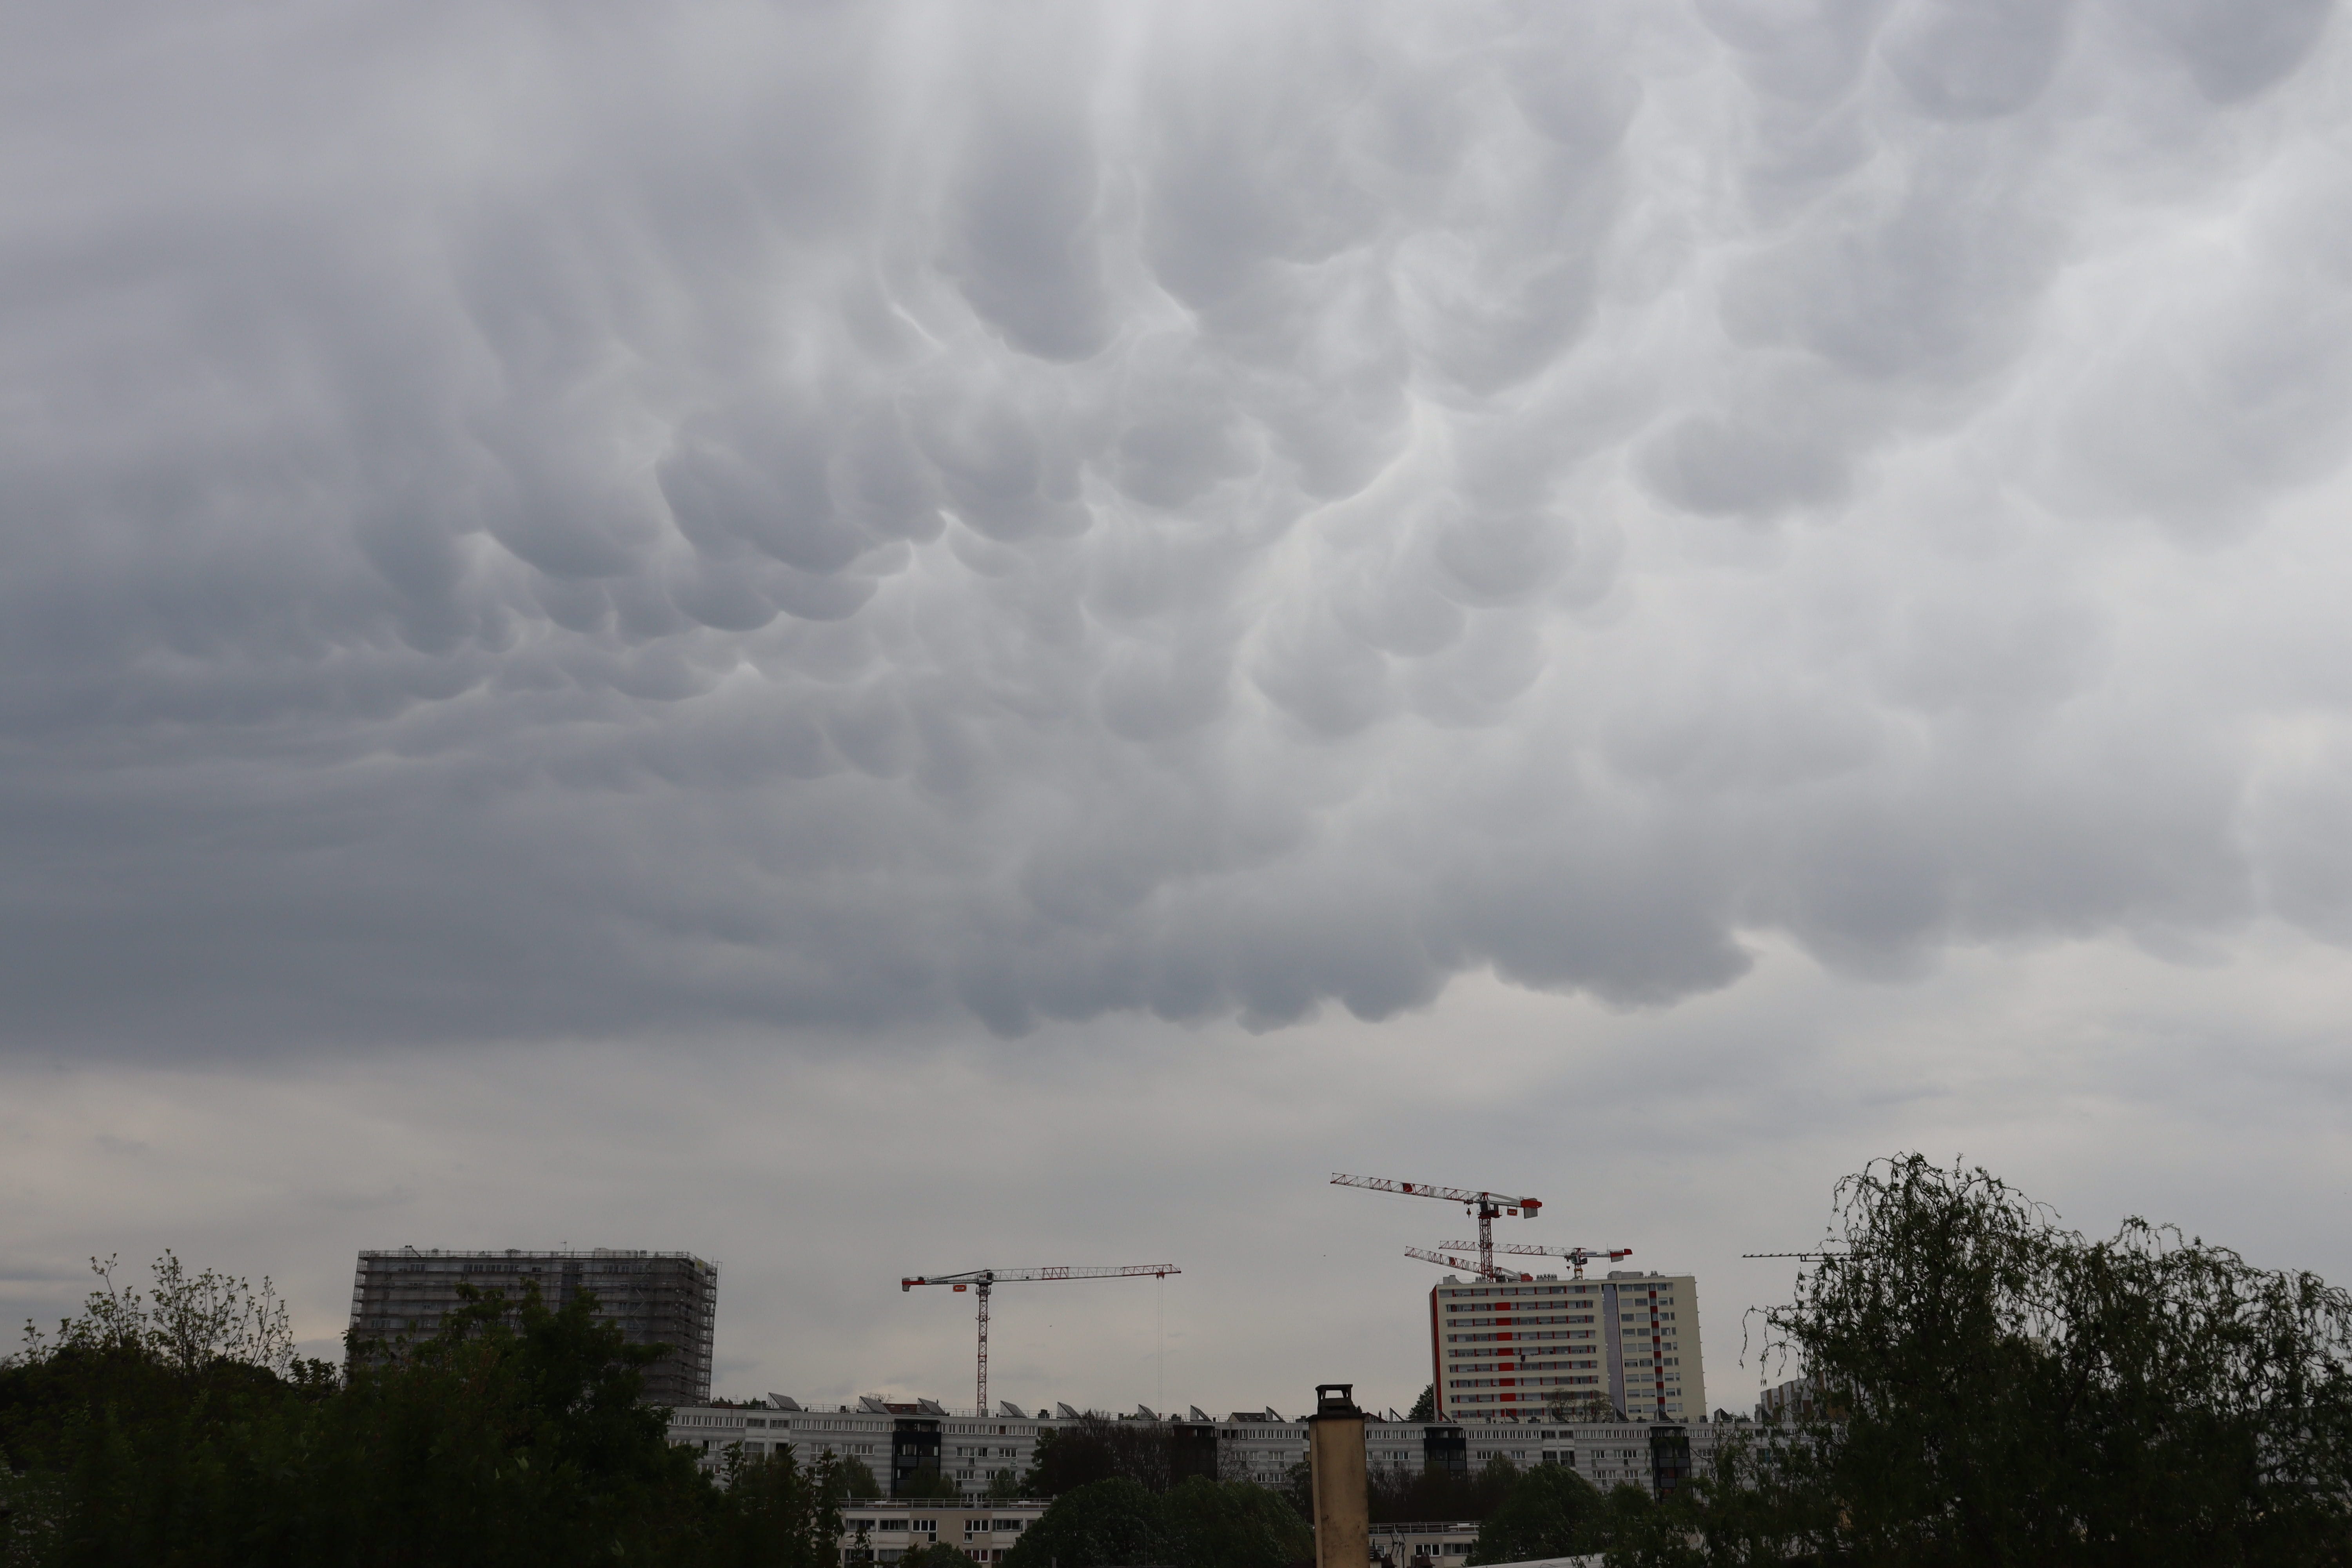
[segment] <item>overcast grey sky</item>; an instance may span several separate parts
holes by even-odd
[[[1816,1235],[1834,1177],[1897,1147],[1984,1157],[2093,1229],[2135,1209],[2347,1279],[2345,1003],[2352,923],[2352,39],[2326,0],[1575,0],[1537,5],[177,4],[0,16],[0,1309],[56,1310],[83,1254],[160,1248],[287,1281],[308,1336],[338,1331],[353,1250],[373,1245],[682,1246],[723,1258],[722,1387],[970,1397],[965,1303],[899,1295],[899,1274],[990,1264],[1175,1260],[1181,1280],[1008,1292],[997,1378],[1007,1398],[1292,1405],[1341,1376],[1402,1405],[1426,1378],[1415,1263],[1457,1215],[1320,1185],[1332,1168],[1528,1190],[1555,1205],[1543,1233],[1702,1277],[1712,1401],[1741,1397],[1738,1310],[1786,1281],[1738,1258]]]

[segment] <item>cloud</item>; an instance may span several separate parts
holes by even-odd
[[[1022,6],[373,7],[326,17],[156,7],[14,23],[0,426],[0,971],[13,1048],[222,1053],[300,1043],[633,1035],[741,1023],[868,1029],[971,1017],[1002,1033],[1129,1012],[1282,1026],[1333,1003],[1371,1017],[1424,1005],[1465,970],[1640,1005],[1734,985],[1771,940],[1860,975],[1917,975],[1955,943],[2216,940],[2269,915],[2341,941],[2352,881],[2323,851],[2347,776],[2341,445],[2352,403],[2352,276],[2342,267],[2341,32],[2326,5],[1696,0],[1687,6]]]
[[[166,1246],[191,1264],[276,1281],[311,1353],[338,1354],[357,1250],[385,1246],[690,1248],[719,1262],[718,1392],[839,1402],[881,1388],[962,1404],[973,1384],[970,1299],[899,1291],[905,1275],[974,1267],[1171,1261],[1169,1280],[1000,1289],[992,1333],[992,1392],[1024,1403],[1294,1409],[1321,1379],[1348,1378],[1379,1405],[1405,1408],[1428,1377],[1427,1290],[1441,1275],[1401,1254],[1457,1235],[1458,1209],[1326,1185],[1332,1170],[1488,1185],[1545,1197],[1545,1223],[1497,1239],[1632,1247],[1628,1266],[1697,1275],[1709,1405],[1743,1409],[1759,1382],[1743,1314],[1787,1299],[1793,1265],[1739,1255],[1801,1248],[1821,1237],[1836,1178],[1900,1147],[1978,1159],[2086,1231],[2105,1232],[2131,1212],[2177,1222],[2263,1265],[2352,1274],[2352,1238],[2312,1217],[2351,1177],[2340,952],[2268,925],[2218,961],[2182,963],[2115,942],[2054,943],[2023,954],[1969,947],[1914,986],[1841,981],[1770,939],[1743,984],[1670,1009],[1626,1011],[1466,977],[1423,1014],[1369,1024],[1333,1011],[1268,1043],[1231,1023],[1178,1026],[1132,1016],[1043,1026],[1016,1043],[981,1039],[961,1020],[787,1053],[762,1029],[642,1046],[572,1041],[286,1064],[0,1064],[0,1321],[55,1323],[89,1288],[83,1258],[119,1252],[131,1280]]]

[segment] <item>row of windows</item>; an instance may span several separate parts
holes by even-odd
[[[1439,1294],[1442,1300],[1467,1302],[1493,1300],[1563,1295],[1598,1298],[1603,1288],[1596,1284],[1586,1284],[1441,1289]],[[1649,1300],[1666,1305],[1675,1304],[1675,1298],[1671,1291],[1645,1295],[1629,1288],[1620,1288],[1621,1300]],[[1477,1307],[1469,1307],[1463,1310],[1485,1310]]]

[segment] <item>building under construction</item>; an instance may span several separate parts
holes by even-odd
[[[645,1398],[651,1404],[674,1406],[704,1404],[711,1394],[717,1267],[691,1254],[600,1248],[588,1251],[451,1251],[406,1248],[359,1253],[350,1323],[362,1353],[398,1355],[402,1344],[431,1336],[446,1314],[463,1305],[460,1285],[520,1300],[533,1286],[547,1307],[560,1308],[584,1292],[592,1293],[597,1318],[618,1328],[630,1344],[666,1346],[666,1354],[645,1369]]]

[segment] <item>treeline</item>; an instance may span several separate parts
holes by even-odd
[[[996,1495],[1053,1500],[1109,1479],[1128,1479],[1154,1494],[1168,1491],[1180,1482],[1173,1439],[1166,1424],[1120,1420],[1089,1411],[1069,1426],[1041,1435],[1030,1468],[1017,1479],[1003,1471],[996,1479]],[[1483,1519],[1499,1506],[1523,1477],[1520,1468],[1499,1458],[1475,1471],[1459,1471],[1442,1467],[1415,1469],[1374,1468],[1370,1474],[1368,1501],[1372,1523]],[[1311,1516],[1307,1467],[1302,1462],[1290,1467],[1277,1486],[1262,1489],[1289,1500],[1301,1517]],[[1218,1479],[1232,1483],[1244,1480],[1221,1457]]]
[[[236,1280],[188,1273],[166,1255],[151,1296],[107,1284],[53,1340],[28,1333],[27,1350],[0,1366],[0,1560],[13,1568],[287,1568],[622,1563],[833,1568],[845,1476],[829,1461],[803,1468],[787,1458],[731,1462],[714,1479],[667,1439],[664,1413],[639,1404],[643,1367],[654,1356],[595,1319],[586,1295],[550,1310],[533,1294],[519,1301],[478,1296],[394,1364],[357,1364],[347,1378],[324,1363],[296,1361],[281,1307]]]
[[[1283,1489],[1267,1488],[1244,1479],[1196,1475],[1180,1479],[1171,1436],[1164,1424],[1124,1422],[1089,1412],[1073,1425],[1044,1434],[1017,1489],[1026,1496],[1054,1500],[1042,1519],[1024,1533],[1003,1560],[1006,1568],[1075,1568],[1078,1564],[1164,1564],[1171,1568],[1288,1568],[1314,1554],[1301,1466]],[[927,1560],[914,1568],[961,1568]]]
[[[1786,1305],[1763,1315],[1767,1357],[1805,1371],[1809,1394],[1791,1420],[1753,1427],[1666,1500],[1628,1485],[1605,1494],[1559,1466],[1374,1478],[1374,1522],[1481,1519],[1473,1564],[1596,1553],[1624,1568],[1834,1564],[1863,1568],[2352,1567],[2352,1298],[2311,1275],[2258,1269],[2230,1251],[2133,1219],[2111,1238],[2088,1239],[1985,1173],[1907,1156],[1876,1165],[1840,1187],[1840,1225]],[[294,1359],[280,1308],[211,1274],[189,1278],[167,1258],[152,1300],[108,1286],[58,1334],[0,1366],[0,1561],[14,1568],[645,1563],[835,1568],[841,1498],[873,1482],[829,1458],[805,1469],[788,1457],[730,1464],[715,1479],[667,1442],[662,1415],[637,1404],[646,1359],[577,1300],[560,1310],[478,1297],[398,1364],[360,1364],[350,1375]],[[1309,1555],[1303,1466],[1280,1489],[1201,1476],[1177,1482],[1164,1429],[1092,1419],[1042,1442],[1031,1473],[997,1485],[1055,1500],[1007,1555],[1004,1568],[1286,1568]],[[942,1546],[902,1568],[960,1568],[963,1555]]]

